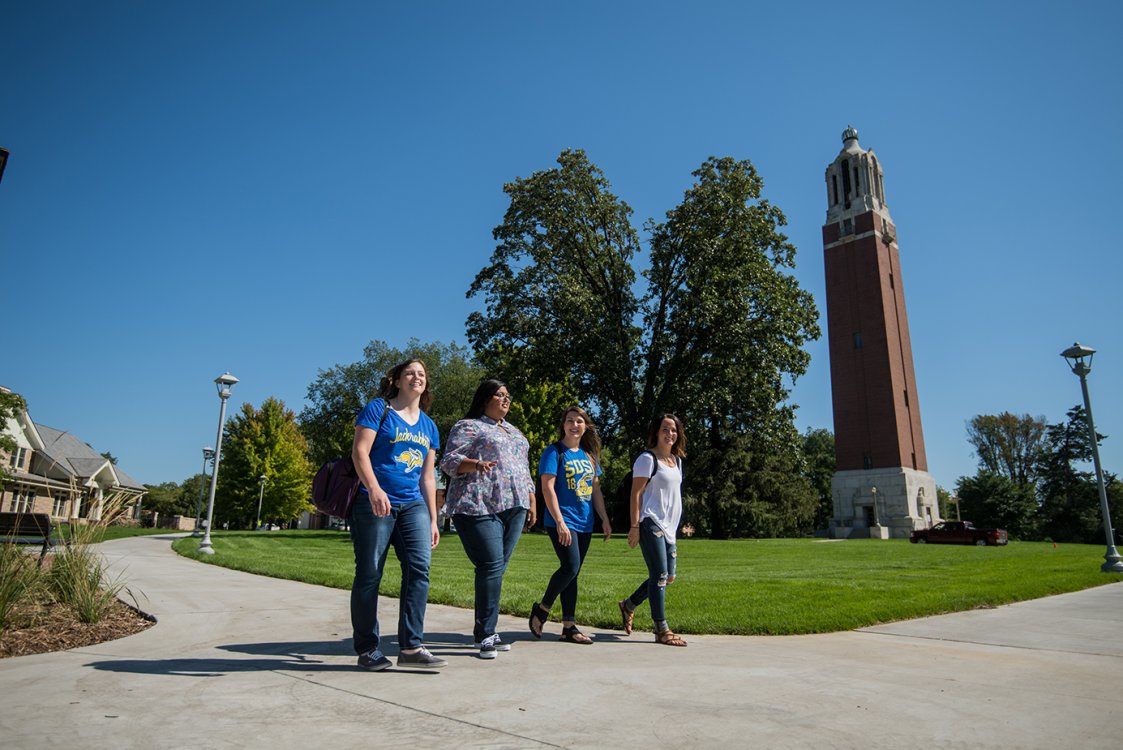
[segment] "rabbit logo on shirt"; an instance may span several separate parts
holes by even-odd
[[[416,448],[410,448],[400,453],[395,457],[395,461],[402,463],[405,467],[405,473],[409,473],[422,466],[424,457],[421,451]]]

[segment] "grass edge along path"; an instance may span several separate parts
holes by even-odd
[[[1123,581],[1123,574],[1100,573],[1103,546],[1013,542],[1005,547],[913,545],[904,540],[851,540],[835,542],[815,539],[732,540],[684,539],[679,542],[678,580],[667,590],[667,617],[676,631],[688,634],[783,635],[837,632],[888,622],[1011,603]],[[175,540],[172,548],[182,555],[207,563],[257,574],[349,590],[354,570],[352,549],[348,532],[327,531],[219,532],[212,535],[215,556],[196,555],[197,538]],[[620,629],[618,603],[647,576],[640,549],[630,550],[622,536],[605,543],[595,535],[581,575],[577,620],[587,626]],[[547,536],[535,533],[523,536],[504,577],[501,612],[525,618],[558,564]],[[433,556],[429,602],[471,609],[473,605],[473,570],[455,533],[444,534]],[[381,594],[398,597],[400,570],[391,548]],[[637,610],[636,630],[652,627],[646,604]]]

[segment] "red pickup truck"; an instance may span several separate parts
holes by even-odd
[[[995,545],[1005,545],[1009,542],[1006,530],[992,528],[982,529],[974,527],[972,523],[965,521],[946,521],[937,524],[931,528],[914,530],[911,535],[910,542],[922,544],[930,543],[965,544],[980,546]]]

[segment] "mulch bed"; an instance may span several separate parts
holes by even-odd
[[[113,640],[140,632],[156,623],[120,601],[116,599],[99,621],[93,624],[81,623],[71,609],[52,601],[44,600],[35,603],[22,613],[21,621],[26,625],[0,632],[0,658],[45,653],[93,645]]]

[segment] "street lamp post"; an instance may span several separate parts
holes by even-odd
[[[1080,379],[1087,421],[1089,436],[1099,493],[1107,546],[1101,571],[1106,572],[1123,572],[1123,562],[1115,547],[1109,507],[1098,448],[1098,445],[1086,377],[1091,371],[1091,362],[1096,350],[1076,343],[1060,355],[1070,361],[1069,366]]]
[[[211,536],[213,520],[213,509],[217,478],[220,462],[223,430],[227,400],[231,394],[233,386],[239,382],[237,378],[227,372],[215,379],[215,382],[220,400],[220,412],[209,494],[206,529],[198,549],[198,553],[213,555],[214,551],[211,542]]]
[[[207,447],[203,447],[203,464],[199,491],[196,508],[195,528],[191,536],[198,537],[202,535],[201,526],[202,503],[204,488],[204,482],[207,475],[206,470],[207,462],[213,459],[215,452],[213,448]]]
[[[260,481],[260,485],[259,500],[257,506],[257,514],[256,512],[254,531],[259,530],[260,526],[260,518],[262,503],[264,487],[267,478],[264,474],[259,477]]]

